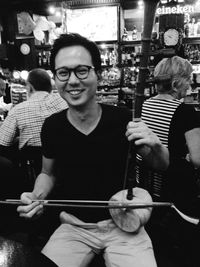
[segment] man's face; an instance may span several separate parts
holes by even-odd
[[[3,81],[0,77],[0,97],[3,96],[7,95],[6,94],[5,92],[6,86],[6,85],[4,81],[4,79]]]
[[[55,74],[55,83],[58,90],[60,94],[67,102],[69,106],[79,107],[87,104],[92,101],[96,101],[97,77],[97,75],[94,69],[90,69],[87,78],[81,80],[77,77],[73,71],[71,72],[68,80],[63,82],[59,80]],[[93,66],[91,56],[88,50],[81,46],[77,45],[63,48],[57,53],[55,60],[55,70],[62,67],[71,68],[75,68],[81,65]]]

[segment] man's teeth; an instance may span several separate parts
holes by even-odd
[[[71,93],[69,94],[75,95],[80,94],[81,91],[79,90],[74,90],[69,92]]]

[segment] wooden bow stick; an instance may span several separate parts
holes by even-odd
[[[173,204],[174,203],[166,202],[147,202],[149,203],[143,202],[139,202],[137,203],[133,202],[113,201],[107,201],[87,200],[32,200],[32,202],[39,202],[45,206],[68,207],[81,207],[86,208],[84,207],[91,208],[104,208],[115,209],[128,208],[137,209],[151,207],[172,206]],[[12,204],[16,205],[23,204],[21,200],[17,199],[6,199],[6,201],[0,201],[0,204]]]
[[[183,219],[191,223],[196,225],[199,223],[200,219],[191,217],[181,212],[173,203],[169,202],[140,202],[136,203],[129,201],[130,202],[116,201],[112,201],[82,200],[31,200],[34,202],[39,202],[45,206],[54,207],[64,207],[85,208],[98,208],[119,209],[140,209],[152,207],[170,207],[174,209]],[[17,205],[23,204],[21,200],[17,199],[7,199],[5,200],[0,200],[0,204]]]

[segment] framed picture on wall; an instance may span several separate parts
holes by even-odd
[[[66,18],[67,32],[77,32],[94,41],[116,41],[118,38],[118,6],[109,6],[105,7],[86,8],[80,9],[68,9]]]
[[[35,24],[31,16],[28,12],[19,12],[21,13],[17,13],[17,34],[18,38],[20,36],[30,36],[32,33],[35,26]]]

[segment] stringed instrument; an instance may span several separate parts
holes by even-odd
[[[139,71],[138,81],[135,94],[134,94],[132,106],[133,112],[133,121],[137,121],[140,120],[142,105],[144,98],[144,90],[146,86],[146,82],[148,71],[148,60],[150,47],[151,37],[155,14],[156,8],[159,0],[154,0],[150,1],[146,0],[144,2],[144,15],[142,39],[141,38],[142,49],[140,62]],[[136,231],[148,221],[151,215],[152,208],[145,209],[140,209],[136,210],[128,209],[122,209],[114,210],[110,209],[110,214],[117,226],[123,230],[128,232],[132,232]],[[128,190],[119,192],[112,197],[111,200],[118,200],[122,201],[126,199],[135,203],[143,201],[148,202],[152,201],[150,194],[145,190],[141,188],[132,188],[136,179],[133,177],[126,179],[127,171],[126,169],[125,178],[128,182]],[[136,153],[134,150],[131,155],[136,159]],[[131,154],[131,149],[132,147],[130,143],[128,153]],[[128,160],[132,156],[128,155]],[[133,164],[135,167],[135,162]]]
[[[123,202],[127,203],[127,208],[115,209],[110,208],[109,211],[112,218],[117,226],[121,229],[127,232],[134,232],[138,230],[142,226],[146,224],[150,218],[152,210],[152,207],[147,207],[139,209],[133,209],[129,207],[128,206],[128,205],[140,203],[141,203],[142,200],[144,203],[151,203],[152,199],[150,195],[147,191],[143,189],[138,187],[134,187],[132,190],[134,196],[132,200],[126,200],[128,202],[125,202],[125,199],[127,198],[128,190],[123,190],[117,193],[113,196],[111,197],[110,201],[114,201]]]

